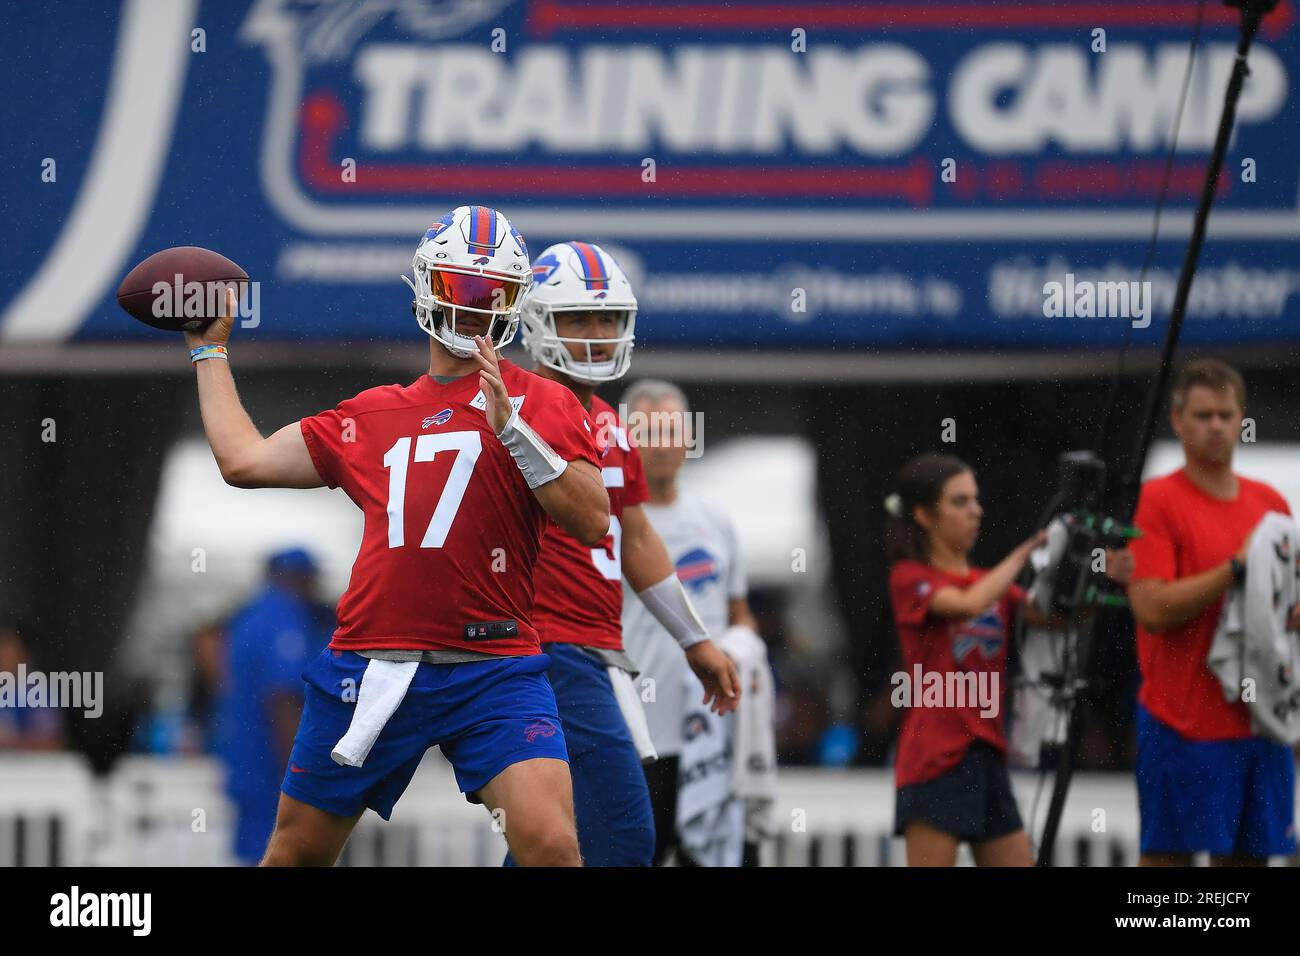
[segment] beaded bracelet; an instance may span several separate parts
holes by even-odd
[[[192,364],[205,359],[218,358],[228,360],[228,351],[225,346],[219,345],[208,344],[192,349],[190,353]]]

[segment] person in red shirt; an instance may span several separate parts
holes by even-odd
[[[651,866],[656,844],[650,796],[639,749],[629,725],[640,724],[645,751],[650,737],[632,680],[638,669],[624,650],[622,630],[623,576],[654,617],[675,637],[718,714],[731,712],[740,698],[735,664],[708,638],[678,578],[667,550],[640,507],[650,497],[641,460],[614,408],[595,394],[598,383],[620,380],[630,366],[637,306],[631,285],[613,257],[596,244],[577,241],[552,245],[533,264],[535,283],[523,306],[524,343],[537,365],[537,374],[570,390],[595,420],[602,476],[610,499],[610,535],[595,548],[553,523],[547,528],[534,579],[534,622],[551,663],[549,671],[568,745],[580,845],[585,863],[595,866]],[[621,704],[614,682],[625,685]]]
[[[1134,521],[1143,534],[1130,545],[1137,565],[1128,593],[1137,628],[1137,646],[1142,682],[1138,697],[1138,783],[1142,865],[1189,865],[1196,852],[1208,852],[1214,865],[1263,864],[1268,856],[1294,853],[1294,760],[1287,747],[1252,735],[1249,710],[1243,701],[1228,701],[1206,662],[1226,593],[1244,580],[1244,563],[1253,530],[1268,511],[1291,513],[1285,500],[1270,486],[1232,473],[1232,459],[1244,416],[1245,384],[1238,372],[1220,361],[1208,359],[1188,363],[1178,374],[1171,396],[1171,422],[1187,457],[1182,469],[1143,484]],[[1300,608],[1291,611],[1290,627],[1300,627]]]
[[[905,837],[909,866],[952,866],[961,842],[970,842],[977,865],[1031,866],[1031,849],[1012,794],[1006,760],[1002,683],[1015,614],[1025,595],[1013,581],[1043,536],[1041,532],[1023,542],[992,569],[973,568],[968,557],[978,535],[983,513],[974,474],[966,464],[952,456],[928,453],[911,460],[899,473],[895,492],[887,501],[891,602],[906,670],[894,676],[894,704],[905,709],[896,751],[896,834]]]
[[[608,500],[600,475],[592,422],[569,390],[499,359],[496,352],[513,338],[531,276],[526,246],[503,215],[485,206],[462,206],[433,224],[418,245],[413,262],[416,319],[428,336],[429,370],[408,386],[379,386],[263,438],[239,402],[225,352],[235,307],[230,294],[225,316],[200,333],[186,333],[196,368],[203,424],[222,476],[235,487],[341,488],[364,513],[364,533],[330,646],[306,669],[304,711],[281,788],[278,815],[262,865],[332,865],[366,806],[387,818],[429,747],[440,746],[468,799],[485,804],[501,821],[510,851],[522,865],[580,865],[564,737],[532,618],[533,570],[551,519],[588,546],[602,543],[609,529]]]

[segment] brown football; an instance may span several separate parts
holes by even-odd
[[[150,256],[134,267],[121,282],[117,291],[117,301],[126,312],[143,323],[167,331],[197,330],[218,317],[226,286],[230,283],[239,283],[237,293],[242,296],[249,276],[240,266],[219,253],[199,247],[184,246],[165,249]]]

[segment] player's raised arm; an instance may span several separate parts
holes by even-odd
[[[298,422],[288,424],[266,439],[262,436],[242,406],[237,393],[225,350],[232,329],[236,303],[234,291],[228,289],[222,316],[201,332],[186,332],[185,336],[196,370],[201,414],[206,435],[223,478],[230,485],[242,488],[277,487],[312,488],[325,486],[312,461]]]
[[[565,461],[523,420],[512,406],[500,370],[496,353],[490,341],[481,336],[474,336],[478,351],[472,355],[480,369],[480,382],[486,401],[486,414],[493,431],[511,453],[538,501],[557,524],[581,543],[592,546],[602,543],[609,532],[609,500],[599,471],[592,463],[578,459]]]

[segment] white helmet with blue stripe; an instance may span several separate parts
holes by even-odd
[[[503,214],[484,205],[460,206],[434,223],[419,243],[413,259],[414,280],[401,276],[415,294],[413,310],[420,327],[458,358],[467,358],[477,351],[472,337],[457,331],[457,319],[469,312],[488,316],[484,334],[498,350],[513,341],[519,324],[521,303],[533,279],[525,242]]]
[[[533,359],[542,366],[558,371],[579,382],[592,384],[619,379],[629,370],[633,346],[637,302],[627,277],[611,255],[592,243],[574,241],[553,245],[544,250],[532,266],[534,284],[523,304],[523,342]],[[619,331],[614,339],[584,339],[558,336],[554,316],[563,311],[609,311],[617,314]],[[609,360],[593,361],[592,346],[613,346]],[[585,357],[575,358],[567,346],[572,343],[578,344]]]

